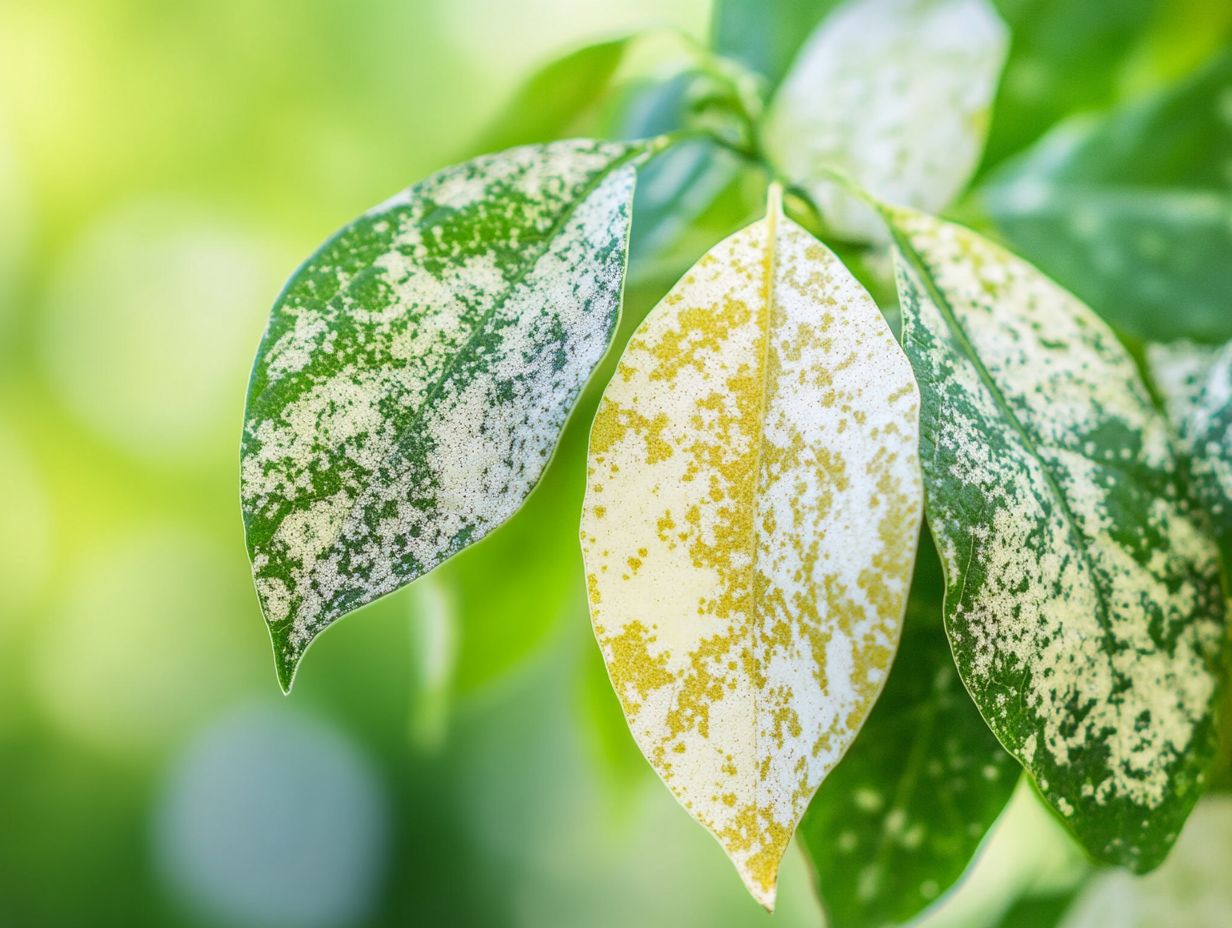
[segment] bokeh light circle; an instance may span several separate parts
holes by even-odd
[[[331,727],[297,713],[286,706],[244,710],[208,729],[182,754],[170,772],[154,818],[154,850],[159,868],[176,897],[187,907],[219,924],[241,928],[338,928],[363,922],[377,902],[388,867],[388,800],[382,784],[357,746]]]
[[[281,283],[278,260],[260,237],[197,208],[169,202],[152,201],[130,204],[96,221],[62,257],[50,288],[42,334],[42,356],[50,383],[65,405],[100,434],[129,451],[148,458],[187,461],[237,443],[246,381],[264,319]]]

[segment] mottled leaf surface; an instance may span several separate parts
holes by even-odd
[[[1148,346],[1148,356],[1156,384],[1164,394],[1168,414],[1174,425],[1182,454],[1186,459],[1190,492],[1209,517],[1222,550],[1226,575],[1232,580],[1232,346],[1231,342],[1218,349],[1203,349],[1181,344]],[[1232,312],[1232,296],[1228,295],[1229,312]]]
[[[1220,343],[1232,338],[1232,146],[1232,52],[1228,52],[1170,92],[1101,118],[1084,118],[1059,126],[1032,149],[996,173],[980,191],[979,201],[1011,246],[1079,296],[1116,327],[1156,341],[1184,338]]]
[[[942,623],[944,583],[935,551],[925,543],[917,560],[900,647],[886,688],[847,754],[818,790],[800,826],[800,837],[817,879],[819,893],[831,928],[876,927],[907,923],[960,879],[990,827],[1005,807],[1021,774],[1018,765],[990,732],[958,677]]]
[[[986,0],[849,0],[827,17],[807,42],[772,103],[765,128],[764,147],[785,175],[808,190],[834,232],[852,239],[873,239],[882,232],[881,224],[868,206],[832,183],[825,170],[837,169],[883,200],[936,212],[962,190],[977,166],[1007,42],[1006,29]]]
[[[884,683],[897,643],[914,554],[922,494],[917,461],[917,393],[909,366],[875,305],[837,258],[772,204],[769,216],[716,245],[664,298],[634,335],[605,394],[593,426],[581,533],[593,623],[613,682],[638,746],[685,808],[721,842],[755,899],[772,908],[780,860],[816,787],[850,744]]]
[[[245,527],[257,590],[272,635],[280,681],[288,688],[300,657],[316,635],[338,617],[407,583],[493,530],[520,506],[547,464],[569,410],[609,344],[620,309],[635,167],[646,146],[572,141],[511,150],[442,171],[371,211],[336,235],[293,276],[274,308],[252,372],[244,430],[241,483]]]
[[[1184,500],[1164,418],[1155,411],[1131,359],[1106,326],[1088,308],[1027,264],[965,229],[909,211],[887,210],[895,241],[905,348],[916,370],[923,399],[921,456],[928,493],[928,518],[946,574],[946,625],[960,673],[991,729],[1033,776],[1040,791],[1093,856],[1142,871],[1160,863],[1199,794],[1212,750],[1212,709],[1224,629],[1216,546]]]

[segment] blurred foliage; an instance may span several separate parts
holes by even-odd
[[[309,657],[292,700],[279,697],[246,563],[237,503],[237,445],[246,374],[270,304],[294,263],[360,210],[486,144],[586,130],[617,137],[679,128],[693,100],[686,55],[625,48],[620,37],[648,24],[675,24],[700,41],[710,30],[707,0],[633,0],[612,4],[306,0],[293,6],[268,0],[162,3],[151,0],[49,0],[0,8],[0,522],[0,926],[485,925],[748,925],[763,917],[733,877],[719,848],[679,811],[632,746],[591,637],[581,596],[576,532],[588,416],[619,352],[614,348],[584,400],[545,480],[516,519],[438,573],[430,592],[414,586],[341,623]],[[1200,0],[1095,4],[1078,0],[1000,0],[1015,39],[984,165],[991,171],[1047,134],[1063,115],[1140,104],[1188,80],[1227,39],[1232,6]],[[643,177],[634,222],[634,261],[617,348],[684,267],[757,210],[765,180],[702,142]],[[1039,815],[1010,809],[965,885],[929,923],[989,925],[1049,857],[1075,868]],[[771,86],[830,3],[721,1],[716,41]],[[785,873],[776,925],[817,925],[809,877],[797,854]],[[352,816],[303,822],[287,803],[294,790],[316,791]],[[314,870],[334,847],[372,865]],[[551,55],[590,44],[592,49],[542,71]],[[872,253],[864,276],[886,276]],[[433,633],[414,623],[436,608]]]

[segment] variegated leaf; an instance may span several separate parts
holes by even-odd
[[[601,403],[592,430],[582,537],[593,623],[615,688],[639,747],[678,799],[721,842],[755,899],[772,908],[780,860],[814,791],[854,738],[886,678],[897,644],[914,553],[922,496],[917,460],[918,398],[910,367],[873,302],[835,256],[772,205],[768,216],[715,246],[665,297],[634,335]]]
[[[883,229],[872,209],[829,180],[827,169],[839,170],[882,199],[934,211],[942,209],[964,187],[977,166],[987,128],[990,106],[1007,49],[1006,29],[987,0],[849,0],[823,21],[810,38],[771,105],[765,129],[764,147],[785,175],[806,187],[835,233],[857,239],[875,239]]]
[[[1232,594],[1232,341],[1219,349],[1180,342],[1166,345],[1148,345],[1147,356],[1153,378],[1165,399],[1167,413],[1172,422],[1187,463],[1190,492],[1207,513],[1221,546],[1228,592]]]
[[[647,145],[570,141],[506,151],[444,170],[368,213],[336,235],[295,273],[276,303],[252,373],[242,447],[242,499],[248,547],[261,604],[271,632],[280,682],[287,689],[306,646],[336,618],[415,579],[503,522],[519,507],[542,473],[577,395],[610,343],[620,309],[636,163],[648,150]]]
[[[947,582],[946,625],[960,673],[992,730],[1033,776],[1040,790],[1092,855],[1142,872],[1161,862],[1202,788],[1212,749],[1212,710],[1224,627],[1215,544],[1185,503],[1165,421],[1153,408],[1130,356],[1092,311],[1032,267],[965,229],[907,210],[887,209],[896,247],[904,342],[923,392],[922,449],[929,522],[943,560]]]

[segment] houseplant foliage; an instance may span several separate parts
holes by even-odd
[[[981,0],[852,0],[775,9],[735,0],[717,5],[712,49],[670,36],[626,36],[574,52],[536,75],[509,106],[536,109],[533,120],[494,126],[491,151],[423,180],[346,226],[296,271],[276,303],[252,373],[243,435],[241,489],[247,544],[282,686],[288,691],[307,646],[336,619],[437,569],[475,589],[495,541],[472,548],[522,509],[548,467],[573,409],[609,349],[621,355],[590,428],[589,454],[561,453],[587,491],[578,519],[593,629],[635,742],[688,812],[717,838],[756,900],[772,909],[780,860],[798,833],[829,915],[840,926],[904,922],[958,881],[1022,773],[1092,859],[1143,873],[1161,863],[1227,750],[1217,727],[1227,656],[1226,571],[1232,549],[1232,355],[1227,345],[1230,197],[1211,167],[1232,148],[1232,69],[1218,56],[1190,77],[1111,116],[1050,125],[1035,109],[1018,139],[995,132],[999,81],[1022,10]],[[617,345],[622,292],[642,259],[679,276],[623,345]],[[652,39],[671,48],[672,72],[618,77],[631,48]],[[1001,157],[967,197],[991,123]],[[1060,278],[1060,283],[991,239],[999,233]],[[1093,245],[1087,277],[1067,235]],[[1160,293],[1173,294],[1193,311],[1160,313]],[[937,217],[955,203],[967,226]],[[524,595],[510,619],[535,608]],[[1173,246],[1198,262],[1168,260]]]

